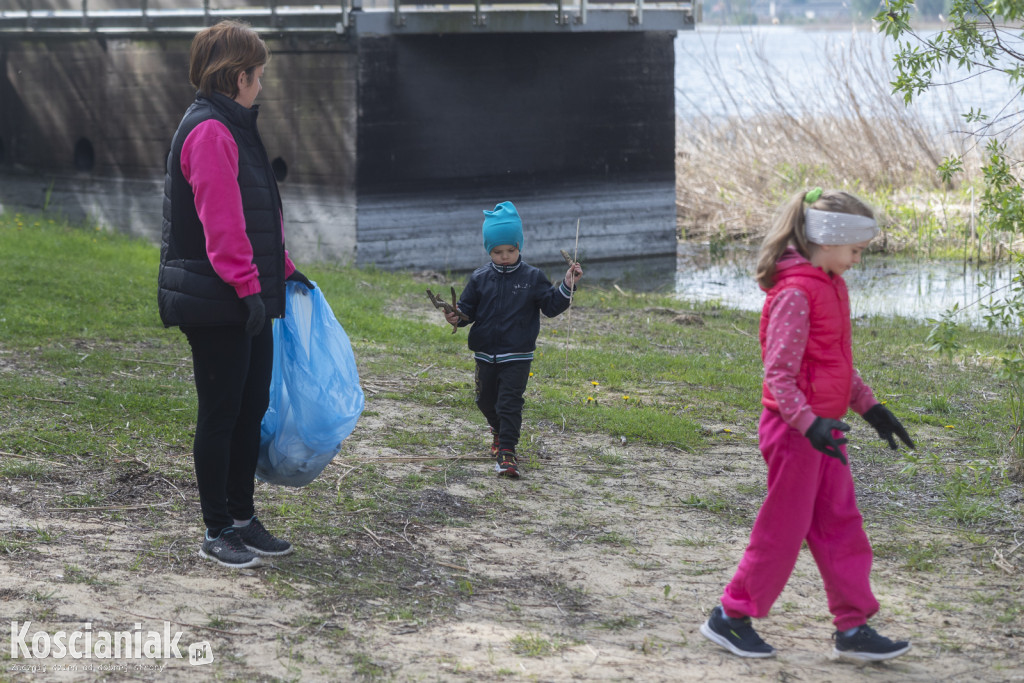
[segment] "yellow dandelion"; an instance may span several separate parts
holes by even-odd
[[[623,394],[622,399],[627,401],[631,398],[627,395],[624,395]]]
[[[732,430],[727,428],[724,428],[723,431],[725,433],[732,433]]]
[[[588,396],[586,400],[588,401],[586,402],[590,402],[594,401],[594,398],[590,396]]]
[[[529,377],[533,377],[535,373],[531,372],[529,373]]]
[[[948,429],[953,429],[956,427],[953,425],[945,425],[945,428]]]
[[[599,382],[597,381],[591,381],[591,384],[594,386],[599,386]]]

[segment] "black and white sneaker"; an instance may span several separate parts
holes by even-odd
[[[247,548],[258,556],[283,556],[292,553],[294,549],[291,543],[273,536],[254,515],[246,526],[236,526],[232,527],[238,534]]]
[[[904,654],[909,651],[911,647],[909,641],[894,641],[882,636],[865,623],[853,634],[848,636],[838,631],[832,635],[835,641],[834,655],[841,659],[856,662],[868,662],[888,660]]]
[[[497,476],[518,479],[520,476],[517,460],[514,452],[510,450],[500,450],[495,465]]]
[[[763,641],[753,628],[750,618],[734,619],[726,616],[721,606],[716,606],[712,611],[708,619],[699,629],[701,634],[716,644],[741,657],[754,658],[763,658],[775,656],[775,649]]]
[[[263,566],[263,562],[255,553],[248,549],[234,527],[226,527],[215,539],[204,534],[204,540],[199,553],[201,557],[214,561],[223,566],[237,569]]]

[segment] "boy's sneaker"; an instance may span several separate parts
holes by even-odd
[[[292,544],[276,537],[266,530],[255,515],[246,526],[232,526],[241,538],[245,546],[252,552],[260,556],[280,556],[287,555],[293,552]]]
[[[716,606],[712,611],[708,619],[699,629],[701,634],[716,644],[741,657],[754,658],[764,658],[774,656],[775,652],[774,648],[764,642],[752,627],[750,618],[734,619],[726,616],[721,606]]]
[[[500,446],[498,433],[492,428],[491,431],[492,436],[491,453],[492,457],[497,457],[499,453]]]
[[[204,558],[214,561],[223,566],[234,568],[249,568],[262,566],[262,561],[255,553],[248,549],[234,527],[227,527],[221,531],[217,537],[212,539],[205,535],[199,554]]]
[[[888,660],[904,654],[910,650],[910,643],[906,641],[894,641],[882,636],[866,624],[859,627],[855,633],[849,636],[838,631],[832,635],[835,641],[834,655],[842,659],[857,662],[868,662]]]
[[[498,477],[506,477],[516,479],[520,476],[516,457],[513,451],[509,450],[500,450],[497,459],[495,466]]]

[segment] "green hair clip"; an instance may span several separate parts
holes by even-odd
[[[804,202],[808,204],[812,204],[816,201],[821,197],[823,191],[821,187],[816,187],[806,193],[804,197]]]

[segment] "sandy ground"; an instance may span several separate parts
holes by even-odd
[[[385,487],[417,475],[432,477],[413,499],[446,510],[447,524],[381,517],[376,525],[358,523],[338,539],[328,530],[347,513],[338,507],[319,510],[318,531],[299,531],[296,554],[259,569],[229,572],[197,557],[199,518],[195,490],[142,467],[112,481],[89,482],[69,464],[52,468],[50,477],[0,479],[0,529],[7,539],[0,555],[0,598],[5,616],[36,631],[107,630],[180,631],[181,659],[125,659],[17,658],[14,632],[0,662],[0,680],[120,680],[673,681],[725,681],[737,678],[788,681],[1023,681],[1020,554],[1014,539],[976,539],[910,513],[904,519],[885,511],[884,496],[867,481],[861,493],[866,522],[875,546],[891,549],[876,560],[873,582],[883,608],[872,624],[884,634],[913,640],[912,652],[890,663],[858,667],[831,659],[831,627],[820,579],[806,549],[771,617],[758,623],[760,633],[780,652],[776,659],[748,661],[731,656],[705,640],[697,631],[742,553],[763,490],[764,470],[753,436],[736,425],[706,452],[696,453],[625,443],[613,435],[563,432],[559,425],[526,421],[531,460],[521,481],[497,479],[488,462],[404,461],[380,443],[395,422],[485,437],[480,424],[449,419],[370,390],[366,418],[320,479],[326,492],[340,491],[350,473],[372,466]],[[57,510],[58,493],[92,484],[124,492],[120,508],[91,509]],[[313,492],[259,485],[258,504],[284,511]],[[940,548],[922,569],[892,547]],[[361,590],[351,601],[333,598],[365,578],[381,587],[378,595]],[[192,666],[187,645],[206,642],[214,662]],[[452,449],[439,448],[432,456],[453,458]],[[356,551],[378,563],[356,562]],[[866,474],[853,462],[859,485]],[[176,466],[187,469],[187,453]]]

